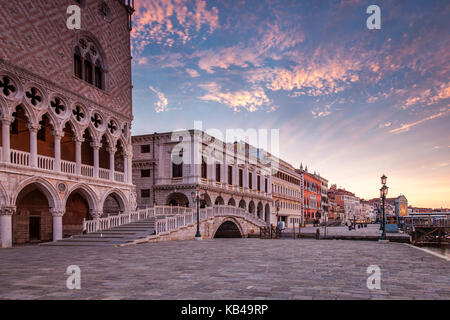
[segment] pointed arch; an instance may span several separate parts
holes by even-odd
[[[110,195],[116,200],[119,206],[121,211],[126,213],[130,211],[129,204],[125,195],[122,191],[116,188],[107,191],[103,196],[100,202],[102,210],[105,204],[105,202]]]
[[[44,179],[40,177],[33,176],[22,181],[18,186],[13,194],[11,198],[11,202],[10,204],[14,206],[16,204],[17,198],[20,192],[25,188],[30,185],[35,184],[38,189],[45,195],[49,203],[49,207],[58,210],[62,208],[62,202],[56,189],[51,183]]]
[[[95,210],[96,211],[100,210],[99,205],[99,199],[97,195],[90,186],[84,183],[80,183],[73,185],[68,191],[65,196],[62,203],[63,207],[66,207],[67,201],[70,195],[73,193],[78,191],[80,193],[84,196],[89,205],[89,209],[93,211]]]

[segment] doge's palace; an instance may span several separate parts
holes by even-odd
[[[130,34],[133,9],[131,1],[123,0],[84,1],[62,0],[49,1],[36,0],[32,1],[0,1],[0,100],[1,126],[0,135],[0,237],[1,247],[9,247],[16,244],[57,240],[81,232],[83,220],[96,219],[104,215],[128,212],[136,208],[135,191],[131,177],[132,149],[131,145],[132,99]],[[72,5],[80,7],[81,19],[80,29],[69,29],[66,23],[68,17],[67,8]]]

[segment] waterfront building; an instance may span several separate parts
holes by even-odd
[[[27,242],[56,240],[81,232],[83,219],[96,219],[105,214],[116,214],[135,209],[135,195],[130,173],[132,155],[130,130],[132,119],[132,86],[131,82],[130,21],[133,9],[129,1],[105,0],[100,3],[96,1],[37,0],[33,1],[0,1],[0,16],[5,25],[0,31],[0,111],[1,115],[0,182],[0,233],[1,248]],[[68,5],[81,4],[82,16],[80,30],[69,30],[66,25]]]
[[[159,133],[132,136],[133,150],[133,181],[136,185],[137,195],[137,202],[139,207],[151,207],[157,205],[180,206],[195,208],[191,194],[198,187],[205,196],[201,201],[201,207],[207,207],[221,205],[243,208],[268,223],[275,220],[272,216],[272,187],[273,181],[272,170],[276,170],[277,166],[273,162],[272,156],[243,142],[227,143],[215,138],[200,130],[189,130],[187,131]]]
[[[304,170],[302,164],[300,168],[297,172],[301,175],[302,179],[303,197],[304,213],[304,223],[312,223],[315,221],[319,221],[323,212],[322,209],[322,197],[321,199],[322,191],[321,186],[322,184],[320,178],[315,174],[307,172],[309,171],[306,165]]]
[[[333,198],[338,205],[344,209],[344,221],[352,220],[355,219],[359,219],[361,215],[361,207],[360,200],[355,194],[344,189],[338,188],[334,185],[332,185],[328,192],[328,196]]]
[[[303,207],[301,183],[301,176],[292,165],[278,158],[278,170],[273,173],[272,182],[272,195],[273,199],[272,206],[272,212],[276,212],[276,200],[279,204],[278,221],[284,221],[287,226],[297,225],[303,223],[302,219],[303,215],[302,212]],[[275,224],[276,220],[272,219],[270,223]]]

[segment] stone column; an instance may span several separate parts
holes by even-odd
[[[61,139],[63,136],[63,132],[54,130],[52,133],[54,138],[54,166],[53,170],[57,172],[60,172],[61,170]]]
[[[39,127],[40,126],[29,123],[27,126],[30,136],[30,154],[29,163],[30,167],[37,167],[37,133],[39,129]]]
[[[110,180],[113,181],[115,180],[114,174],[115,170],[115,154],[117,150],[117,148],[108,148],[109,156],[109,163],[110,169],[109,173],[110,177]],[[128,165],[125,161],[124,163],[124,168]],[[125,169],[124,170],[125,172]]]
[[[75,171],[76,175],[81,175],[81,145],[84,140],[76,137],[74,138],[75,144],[75,163],[76,161]]]
[[[129,179],[131,175],[131,173],[129,171],[129,158],[127,153],[124,153],[124,161],[123,159],[124,165],[124,182],[129,183]]]
[[[10,162],[10,126],[14,118],[10,117],[6,117],[6,115],[2,120],[2,160],[5,162]]]
[[[132,176],[133,178],[132,169],[132,161],[133,157],[132,153],[132,149],[131,149],[128,154],[128,163],[127,161],[128,167],[128,176],[127,174],[128,179],[123,181],[128,182],[128,184],[132,184]]]
[[[62,239],[63,237],[63,229],[62,218],[65,212],[65,210],[61,209],[55,209],[51,208],[50,211],[52,215],[53,219],[53,241],[55,242]]]
[[[93,149],[93,156],[94,164],[93,177],[97,179],[99,178],[99,150],[101,146],[101,143],[97,142],[93,142],[92,141],[91,146]]]
[[[15,211],[15,207],[4,207],[0,209],[0,247],[3,248],[8,248],[12,247],[12,215],[13,215]]]

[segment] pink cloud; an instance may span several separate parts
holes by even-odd
[[[140,54],[148,44],[157,44],[167,46],[173,46],[176,40],[185,43],[190,40],[199,33],[200,29],[205,26],[208,32],[211,32],[219,27],[218,9],[214,6],[208,9],[205,0],[196,0],[194,5],[190,6],[188,0],[142,0],[136,2],[136,11],[133,17],[133,29],[131,34],[133,46],[133,50],[136,54]]]
[[[208,92],[199,98],[204,101],[214,101],[225,105],[237,112],[241,111],[243,109],[253,113],[266,107],[271,111],[275,110],[276,108],[270,105],[271,102],[264,91],[262,87],[255,87],[250,90],[227,91],[223,91],[220,85],[213,83],[207,83],[199,86]]]

